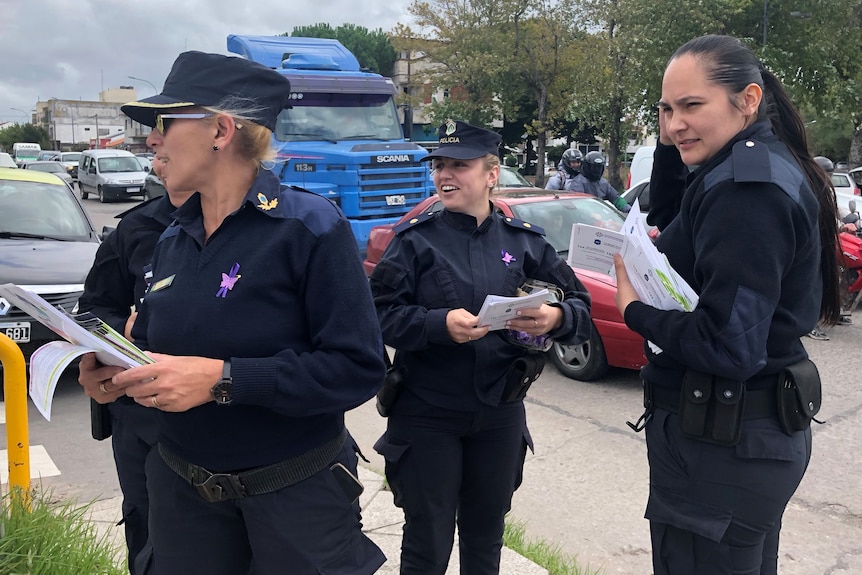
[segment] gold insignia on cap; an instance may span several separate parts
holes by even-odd
[[[445,133],[447,136],[450,135],[455,132],[457,128],[456,123],[454,120],[450,119],[446,120],[446,126]]]

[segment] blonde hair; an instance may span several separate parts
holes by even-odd
[[[490,171],[497,167],[499,168],[501,164],[498,156],[494,154],[489,153],[481,158],[483,162],[483,166],[485,170]],[[492,189],[492,194],[494,188],[500,188],[500,179],[498,173],[498,177],[495,185]]]
[[[239,155],[258,165],[276,159],[276,151],[272,145],[272,131],[256,122],[253,118],[264,110],[251,99],[232,96],[221,101],[218,105],[205,107],[207,111],[217,114],[225,114],[230,116],[234,119],[237,129],[235,133],[235,139]]]

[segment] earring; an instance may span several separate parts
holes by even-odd
[[[217,151],[219,150],[219,146],[217,145],[213,145],[212,148],[213,151]]]

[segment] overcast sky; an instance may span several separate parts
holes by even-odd
[[[30,120],[30,112],[38,100],[65,99],[97,100],[100,90],[127,85],[135,86],[139,98],[154,94],[150,84],[127,78],[133,76],[149,81],[160,90],[175,58],[181,51],[194,50],[226,54],[227,34],[274,35],[292,31],[295,26],[325,22],[335,27],[348,23],[389,32],[399,22],[406,24],[412,22],[406,9],[411,0],[0,0],[0,122],[22,122]]]

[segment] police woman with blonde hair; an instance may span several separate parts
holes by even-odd
[[[526,449],[533,446],[526,424],[523,398],[529,385],[541,371],[545,346],[552,338],[571,345],[585,341],[590,334],[589,295],[569,267],[545,240],[541,228],[500,214],[489,200],[499,177],[498,147],[501,139],[496,133],[451,119],[439,127],[439,148],[424,159],[431,162],[434,184],[444,209],[424,214],[395,227],[395,235],[370,279],[385,342],[397,350],[394,364],[405,384],[391,408],[386,432],[374,446],[386,459],[386,477],[405,519],[401,551],[401,574],[441,575],[447,570],[457,520],[461,573],[465,575],[498,574],[505,515],[510,508],[513,493],[520,484]],[[561,301],[526,310],[503,330],[492,331],[476,317],[487,295],[513,296],[530,279],[554,284],[564,296]]]
[[[147,460],[152,556],[139,555],[143,574],[253,575],[338,573],[371,574],[386,560],[381,552],[360,530],[355,446],[344,427],[344,412],[373,397],[383,377],[382,343],[370,293],[349,223],[330,201],[304,190],[284,187],[262,161],[271,156],[271,134],[290,93],[289,80],[267,67],[239,58],[187,51],[177,58],[160,95],[122,106],[131,119],[154,128],[148,139],[166,188],[197,190],[180,209],[154,249],[151,282],[131,334],[156,362],[124,371],[82,363],[81,384],[97,384],[109,400],[124,395],[160,413],[158,445]]]
[[[808,152],[802,119],[778,80],[739,39],[711,34],[691,40],[676,51],[665,69],[659,106],[660,133],[651,180],[651,209],[648,220],[662,230],[656,246],[700,296],[692,312],[662,311],[640,302],[617,255],[617,305],[628,326],[645,338],[648,363],[642,371],[647,407],[644,417],[651,484],[645,517],[650,521],[655,575],[768,575],[777,573],[778,544],[783,512],[805,473],[811,454],[811,419],[819,407],[821,390],[817,372],[800,339],[820,320],[835,323],[839,310],[834,196],[827,177]]]

